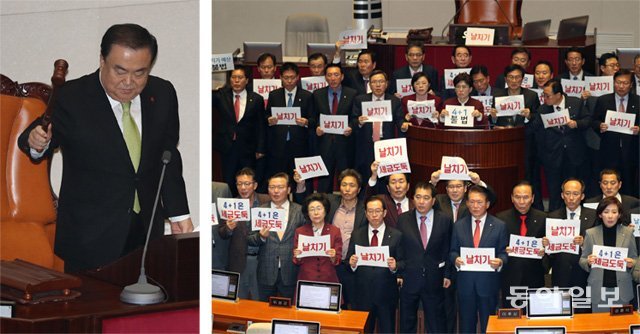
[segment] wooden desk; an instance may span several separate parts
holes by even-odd
[[[300,320],[305,321],[316,321],[321,323],[322,332],[325,333],[325,330],[363,333],[368,312],[344,310],[337,314],[330,313],[298,310],[294,307],[290,308],[269,307],[267,302],[240,299],[237,303],[215,300],[212,301],[212,312],[214,316],[214,330],[220,330],[224,331],[230,323],[235,322],[246,323],[247,321],[260,322],[271,322],[272,318]]]
[[[640,315],[636,312],[630,315],[610,316],[609,313],[577,314],[572,318],[568,319],[541,319],[531,320],[524,317],[520,319],[497,319],[497,316],[490,316],[487,329],[487,334],[510,333],[514,333],[516,327],[521,326],[565,326],[568,333],[628,333],[629,326],[632,324],[640,324]]]

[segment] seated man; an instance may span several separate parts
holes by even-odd
[[[410,41],[407,45],[405,53],[405,58],[408,64],[394,71],[387,92],[391,94],[396,94],[396,96],[400,98],[399,94],[397,92],[397,79],[411,79],[415,73],[422,72],[426,74],[433,86],[431,88],[434,92],[438,92],[437,81],[438,76],[436,69],[432,66],[424,63],[425,55],[423,41]]]

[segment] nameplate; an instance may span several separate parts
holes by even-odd
[[[280,297],[275,297],[271,296],[273,297],[269,297],[269,306],[280,307],[288,308],[291,307],[291,300],[290,298]]]
[[[632,314],[633,312],[633,305],[629,304],[626,305],[613,307],[610,308],[610,315],[613,316],[623,315]]]
[[[522,316],[522,309],[514,308],[502,308],[498,310],[498,319],[520,319]]]

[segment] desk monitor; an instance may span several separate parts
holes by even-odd
[[[616,54],[621,68],[628,69],[634,69],[634,57],[640,53],[640,48],[616,48]]]
[[[548,39],[548,34],[551,22],[548,18],[547,20],[543,20],[539,21],[529,22],[524,25],[522,35],[522,39],[523,43],[531,41],[540,41]]]
[[[247,62],[256,63],[259,56],[265,53],[271,53],[276,57],[276,61],[280,64],[283,60],[282,42],[243,42],[244,57],[244,61]]]
[[[557,40],[559,41],[572,39],[585,37],[589,18],[588,14],[587,16],[583,16],[571,18],[564,19],[560,21],[557,36]]]
[[[640,324],[631,324],[629,327],[629,334],[640,334]]]
[[[527,289],[527,317],[531,319],[543,318],[569,318],[573,316],[572,297],[569,289]]]
[[[240,279],[240,275],[239,273],[213,269],[212,272],[212,298],[229,301],[237,301],[239,297],[238,296],[238,292]]]
[[[272,319],[272,327],[271,334],[288,334],[292,333],[301,334],[320,334],[320,322],[315,322],[303,321],[283,319]]]
[[[342,285],[338,283],[332,283],[308,281],[299,280],[297,283],[296,297],[296,305],[297,309],[320,311],[339,312],[340,310]]]
[[[466,30],[470,27],[479,28],[486,28],[495,29],[494,40],[494,45],[510,45],[509,29],[509,25],[505,24],[449,24],[449,44],[464,45],[465,43],[465,38],[464,38]]]
[[[327,65],[331,63],[333,59],[335,52],[335,44],[325,43],[308,43],[307,46],[307,57],[315,53],[321,53],[325,55],[327,57],[328,63]]]
[[[515,334],[566,334],[566,327],[562,326],[546,327],[530,326],[525,327],[515,327]]]

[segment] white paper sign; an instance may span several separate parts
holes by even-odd
[[[220,219],[228,220],[243,221],[249,221],[250,219],[249,213],[250,205],[249,199],[220,198],[217,198],[217,206],[218,212]]]
[[[412,79],[408,78],[410,79],[397,79],[396,82],[396,92],[402,96],[402,97],[414,94],[413,88],[411,84]]]
[[[460,266],[460,271],[473,271],[492,272],[496,271],[490,266],[490,260],[495,258],[495,248],[478,248],[460,247],[460,256],[465,264]]]
[[[252,230],[260,230],[264,227],[269,227],[269,231],[284,232],[286,228],[285,213],[285,209],[265,208],[251,208],[251,222]]]
[[[625,272],[626,270],[626,263],[623,259],[627,258],[628,248],[603,246],[599,245],[594,245],[593,247],[592,254],[596,256],[595,262],[592,264],[591,268],[600,268],[609,270]]]
[[[339,35],[339,40],[342,40],[344,43],[340,49],[347,50],[352,50],[367,49],[367,30],[361,29],[363,30],[348,30],[342,31]]]
[[[316,156],[299,158],[294,158],[295,167],[299,174],[300,174],[301,180],[304,180],[321,176],[329,175],[328,171],[320,155]]]
[[[464,33],[465,45],[472,45],[470,46],[479,45],[489,46],[493,45],[495,32],[495,29],[491,28],[483,28],[469,27]]]
[[[388,268],[387,261],[389,257],[389,246],[379,246],[371,247],[355,245],[355,254],[358,258],[357,266],[368,266]]]
[[[495,99],[495,107],[497,111],[497,117],[506,116],[510,116],[519,115],[524,108],[525,110],[524,95],[513,95],[509,96],[497,97]]]
[[[271,107],[272,116],[277,118],[277,125],[297,125],[296,119],[301,117],[301,111],[300,107]]]
[[[534,79],[534,75],[525,73],[521,85],[522,88],[529,88],[533,87]]]
[[[585,89],[586,84],[585,81],[579,80],[578,80],[561,79],[561,84],[565,93],[568,96],[574,97],[581,98],[582,94],[582,93]]]
[[[375,160],[379,162],[378,171],[378,176],[382,177],[393,174],[404,173],[411,173],[406,144],[406,138],[398,138],[396,139],[381,140],[374,143],[374,152]]]
[[[323,76],[312,76],[310,77],[303,77],[301,80],[301,85],[303,89],[309,91],[309,92],[313,92],[318,89],[328,86],[328,84],[325,77]]]
[[[546,114],[540,114],[541,118],[543,122],[544,128],[557,127],[565,125],[570,121],[570,117],[568,109],[563,109],[559,111]]]
[[[630,224],[634,226],[634,236],[636,237],[640,237],[640,214],[631,214],[630,216],[631,220]]]
[[[217,72],[230,71],[234,69],[233,57],[231,53],[225,54],[212,54],[212,72]]]
[[[392,115],[391,100],[384,100],[382,101],[362,101],[362,115],[368,117],[367,122],[391,122],[393,119]]]
[[[479,101],[483,104],[484,108],[483,112],[484,112],[485,115],[489,115],[493,104],[493,96],[472,96],[471,98],[475,99]]]
[[[470,127],[470,128],[474,126],[474,118],[472,115],[474,108],[473,106],[462,106],[448,105],[444,108],[450,113],[445,117],[445,126],[462,127]]]
[[[266,103],[268,99],[269,93],[274,90],[282,87],[282,82],[278,79],[253,79],[253,91],[258,94],[262,96]]]
[[[592,203],[583,203],[583,206],[588,208],[596,210],[599,204],[598,202],[594,202]]]
[[[585,76],[585,89],[591,93],[591,96],[596,96],[596,97],[611,93],[613,93],[613,76]]]
[[[345,130],[349,127],[348,122],[348,115],[332,115],[320,114],[319,127],[327,134],[333,134],[344,135]]]
[[[455,69],[445,69],[444,72],[445,85],[445,89],[455,89],[455,85],[454,85],[453,81],[456,76],[461,73],[465,73],[469,74],[471,70],[471,68],[457,68]]]
[[[214,203],[212,203],[212,208],[211,215],[212,225],[216,225],[218,224],[218,220],[217,213],[216,204]]]
[[[574,238],[580,234],[580,219],[569,220],[546,218],[545,236],[549,239],[549,246],[545,249],[545,253],[550,254],[560,253],[579,254],[579,247],[574,242]]]
[[[297,256],[299,258],[315,256],[330,257],[326,253],[330,248],[330,235],[323,235],[316,237],[314,236],[298,235],[298,243],[297,248],[303,252]]]
[[[604,123],[608,125],[607,131],[616,132],[624,134],[633,134],[631,128],[635,125],[635,121],[636,115],[632,113],[625,113],[609,110],[608,109],[605,118]]]
[[[459,157],[446,156],[442,156],[441,165],[440,169],[441,173],[439,179],[442,180],[471,180],[469,176],[469,171],[466,163],[463,158]]]
[[[436,112],[435,100],[418,101],[414,101],[410,100],[407,103],[408,114],[415,117],[423,119],[429,119],[431,122],[436,123],[438,122],[438,117],[435,117],[434,112]]]
[[[535,88],[528,88],[532,91],[535,92],[538,96],[539,101],[541,105],[545,103],[544,102],[543,89]]]
[[[507,256],[514,257],[527,258],[536,259],[540,259],[543,257],[538,255],[538,251],[543,248],[542,242],[542,238],[529,237],[525,236],[520,236],[512,234],[511,233],[510,238],[509,247],[511,248],[511,252]]]

